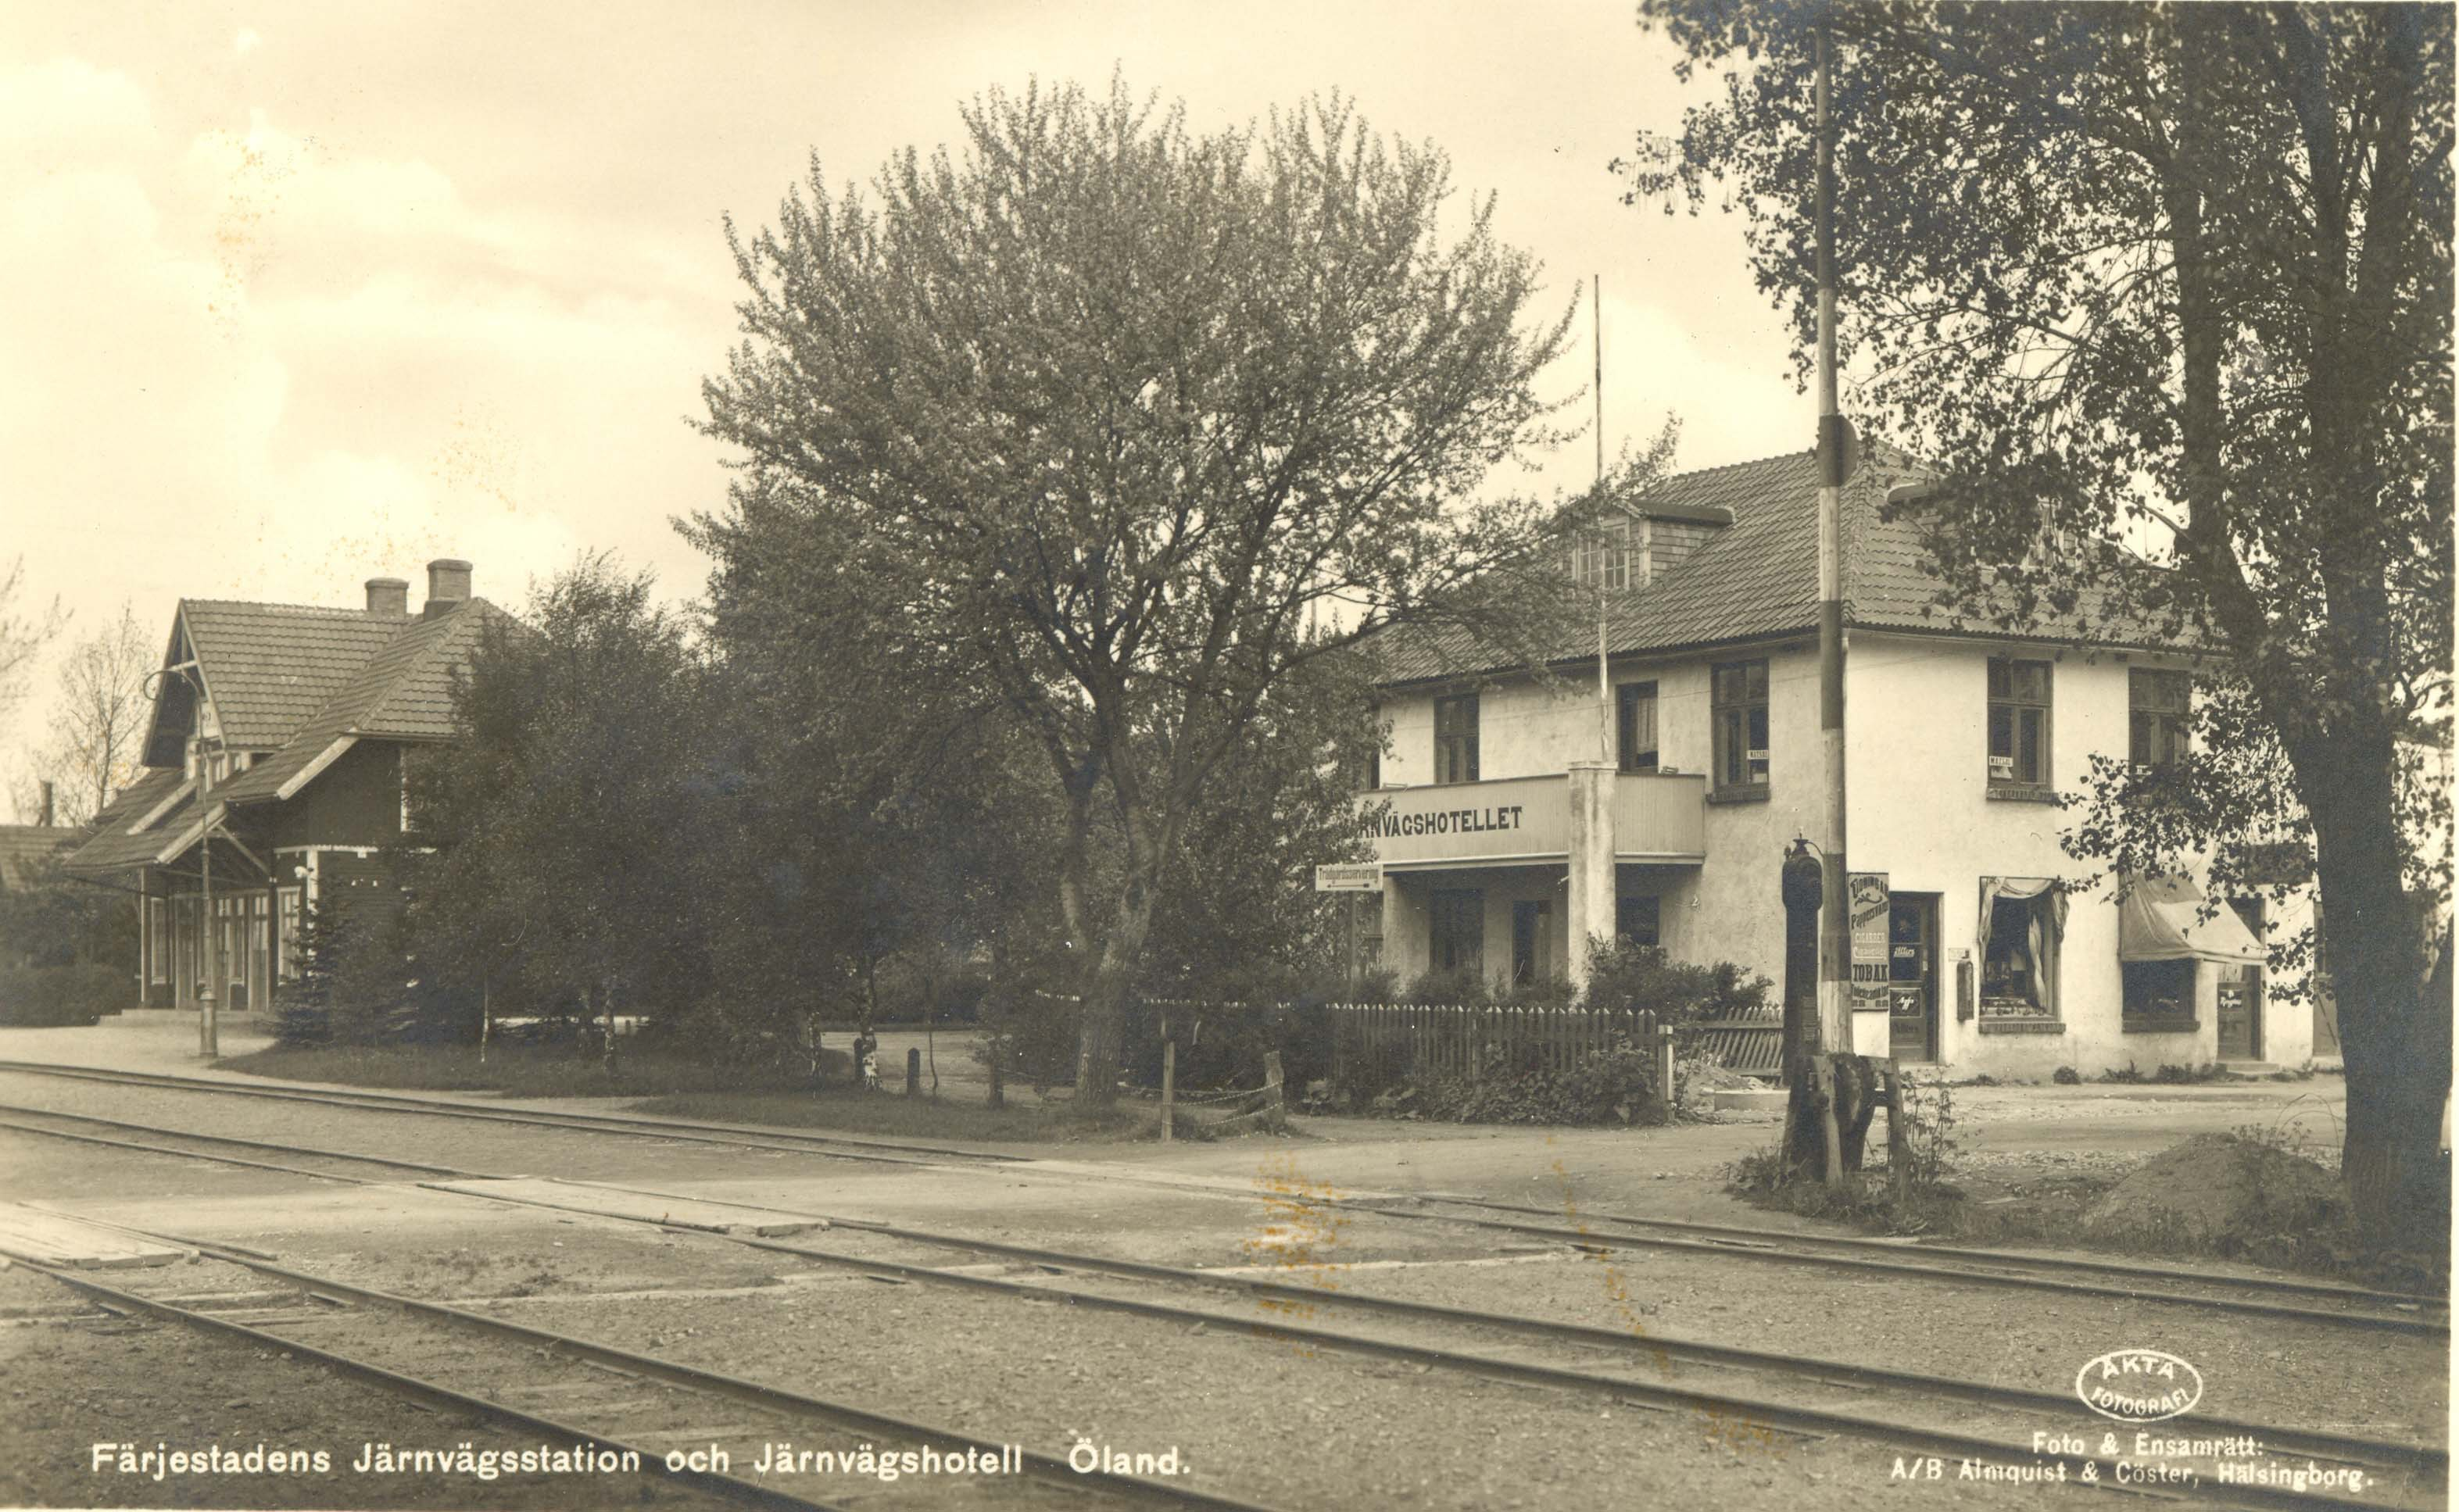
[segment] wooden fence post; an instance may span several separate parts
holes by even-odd
[[[1166,1040],[1164,1050],[1161,1111],[1161,1140],[1165,1143],[1172,1142],[1173,1136],[1175,1040]]]
[[[1265,1106],[1267,1122],[1276,1132],[1286,1130],[1286,1120],[1283,1085],[1283,1070],[1279,1051],[1266,1051]]]
[[[921,1070],[921,1050],[917,1047],[909,1047],[906,1060],[906,1083],[904,1095],[910,1098],[917,1095]]]
[[[1671,1024],[1654,1024],[1653,1029],[1657,1043],[1658,1091],[1660,1099],[1671,1112],[1674,1107],[1676,1096],[1674,1033]]]

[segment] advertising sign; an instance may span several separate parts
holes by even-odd
[[[1855,872],[1846,877],[1847,910],[1850,934],[1850,1006],[1856,1012],[1888,1012],[1890,897],[1887,873]]]

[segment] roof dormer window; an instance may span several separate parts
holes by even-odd
[[[1583,587],[1597,591],[1610,592],[1628,589],[1645,572],[1639,565],[1644,548],[1644,537],[1637,524],[1627,516],[1619,515],[1582,535],[1572,547],[1571,575]]]

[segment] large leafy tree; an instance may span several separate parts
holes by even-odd
[[[453,691],[459,738],[424,753],[409,766],[410,801],[419,845],[404,856],[413,888],[412,931],[423,959],[462,985],[521,986],[549,1006],[574,1005],[609,1022],[620,1012],[665,1012],[692,1000],[708,976],[705,879],[724,862],[712,811],[715,717],[705,668],[681,616],[655,603],[651,581],[594,558],[556,578],[535,597],[526,624],[493,623]]]
[[[1698,207],[1720,189],[1748,215],[1754,269],[1808,349],[1815,311],[1812,266],[1814,28],[1834,38],[1840,301],[1846,357],[1870,423],[1936,464],[1947,486],[1923,502],[1947,607],[2013,629],[2049,619],[2186,639],[2209,651],[2203,755],[2163,774],[2103,766],[2077,846],[2141,871],[2206,856],[2221,885],[2280,876],[2283,850],[2310,859],[2323,906],[2320,957],[2339,1000],[2349,1089],[2343,1169],[2360,1216],[2378,1227],[2437,1194],[2436,1131],[2450,1075],[2449,1002],[2429,1000],[2416,895],[2447,897],[2447,799],[2423,754],[2448,741],[2451,641],[2452,11],[2440,6],[1899,4],[1749,7],[1711,0],[1644,0],[1640,16],[1727,84],[1671,140],[1645,140],[1627,169],[1634,200]]]
[[[1124,1001],[1140,965],[1166,877],[1207,792],[1285,679],[1398,622],[1480,620],[1540,557],[1553,514],[1529,499],[1476,500],[1495,468],[1559,438],[1537,378],[1562,346],[1567,318],[1538,315],[1536,268],[1492,237],[1488,203],[1452,204],[1445,160],[1431,149],[1381,141],[1336,100],[1207,136],[1115,86],[1105,98],[1072,90],[993,95],[965,112],[961,150],[897,158],[863,191],[832,196],[817,168],[770,230],[737,242],[744,339],[725,372],[705,384],[709,432],[740,449],[743,476],[729,517],[703,522],[727,571],[762,547],[759,532],[725,527],[781,510],[840,522],[843,554],[888,590],[866,630],[992,689],[1037,747],[1061,824],[1048,861],[1083,999],[1078,1095],[1105,1102],[1115,1084]]]

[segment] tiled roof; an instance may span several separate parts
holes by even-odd
[[[186,599],[179,610],[221,721],[224,742],[236,749],[269,749],[283,745],[348,683],[379,650],[416,621],[405,617],[371,615],[362,610],[222,600]]]
[[[1804,452],[1672,476],[1650,492],[1639,510],[1663,503],[1730,510],[1734,525],[1718,530],[1672,569],[1608,604],[1608,647],[1611,654],[1674,651],[1816,631],[1818,593],[1818,481],[1816,453]],[[1917,474],[1898,457],[1875,453],[1848,480],[1842,495],[1846,623],[1860,627],[1996,633],[1986,616],[1957,618],[1936,604],[1941,581],[1926,572],[1919,521],[1880,517],[1888,489]],[[1408,628],[1377,638],[1380,680],[1389,684],[1506,671],[1507,665],[1459,630],[1423,631]],[[2075,637],[2101,604],[2090,595],[2075,614],[2035,624],[2026,639]],[[1565,662],[1593,658],[1595,641],[1585,632],[1554,659]],[[2102,638],[2128,639],[2104,624]],[[2135,643],[2154,643],[2149,633],[2133,638]]]
[[[184,771],[176,767],[152,769],[98,812],[87,830],[90,835],[67,862],[72,871],[90,875],[132,869],[151,862],[180,826],[193,821],[194,794],[186,794],[161,816],[134,835],[128,829],[187,785]]]
[[[45,862],[78,837],[79,830],[53,826],[25,825],[0,825],[0,891],[21,890],[38,884]]]
[[[408,622],[364,667],[279,749],[216,789],[215,798],[228,805],[275,800],[281,788],[344,737],[369,737],[404,740],[442,740],[452,735],[452,681],[455,668],[466,665],[490,623],[516,623],[487,600],[473,598],[446,614]]]

